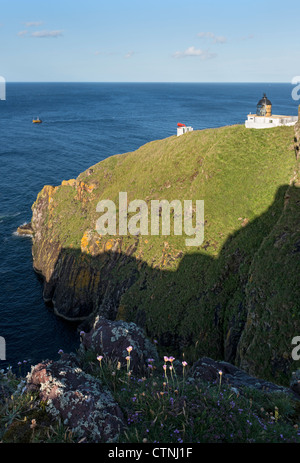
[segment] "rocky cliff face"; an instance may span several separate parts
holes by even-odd
[[[290,285],[298,273],[297,244],[300,238],[296,212],[299,199],[299,191],[293,146],[293,128],[286,127],[264,131],[251,131],[238,126],[198,132],[150,143],[136,152],[110,158],[92,167],[75,179],[64,181],[58,187],[44,186],[32,208],[33,262],[35,270],[44,277],[44,299],[53,303],[56,314],[70,320],[79,320],[86,331],[91,328],[97,315],[112,320],[124,320],[135,323],[144,329],[147,335],[158,340],[163,345],[184,353],[192,361],[202,356],[209,356],[240,364],[251,372],[273,380],[274,376],[283,383],[288,382],[291,370],[296,369],[290,357],[290,338],[300,334],[299,301],[297,283]],[[189,248],[184,244],[185,236],[118,236],[99,235],[94,228],[98,215],[95,207],[100,199],[116,199],[120,191],[128,191],[128,200],[145,199],[147,205],[151,199],[165,199],[169,201],[179,198],[205,199],[205,239],[201,246]],[[259,364],[254,360],[261,351],[264,358]],[[268,341],[264,341],[265,333],[269,333]]]
[[[294,138],[295,144],[295,151],[297,159],[299,159],[300,155],[300,106],[299,104],[298,111],[298,121],[295,126],[295,140]]]
[[[43,294],[45,301],[52,302],[57,315],[70,320],[85,320],[91,315],[96,313],[114,319],[116,314],[121,295],[135,280],[134,272],[129,271],[123,281],[115,285],[111,277],[114,268],[129,259],[132,252],[131,248],[125,249],[123,256],[120,260],[122,247],[120,240],[112,239],[102,242],[100,237],[92,230],[87,230],[81,234],[80,248],[64,247],[59,233],[56,226],[57,220],[53,211],[59,202],[59,198],[55,197],[58,187],[47,186],[43,188],[32,208],[33,213],[31,225],[34,236],[32,252],[34,269],[44,277],[44,287]],[[87,186],[83,187],[83,182],[64,182],[60,185],[62,190],[71,188],[76,200],[77,206],[90,201],[88,194],[83,201],[82,191],[90,193],[92,189]]]

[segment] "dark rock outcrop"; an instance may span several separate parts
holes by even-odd
[[[300,399],[300,395],[297,395],[300,391],[298,383],[295,379],[299,389],[291,387],[291,389],[251,376],[239,368],[225,361],[216,361],[207,357],[203,357],[196,362],[191,369],[189,381],[193,381],[218,382],[221,380],[222,384],[228,384],[240,391],[244,388],[252,388],[266,392],[281,392]]]
[[[27,223],[22,225],[17,228],[17,233],[18,235],[27,236],[32,236],[33,234],[32,226],[31,223]]]
[[[300,369],[299,369],[292,373],[292,378],[290,383],[290,387],[300,398]]]
[[[102,355],[120,362],[123,366],[127,364],[126,358],[129,354],[127,348],[131,346],[130,357],[130,368],[135,372],[143,370],[147,363],[148,358],[159,359],[154,345],[145,336],[143,330],[135,324],[122,321],[111,321],[101,317],[97,317],[93,327],[90,332],[82,335],[82,343],[80,347],[81,351],[88,350],[94,351],[96,355]]]
[[[40,363],[33,367],[27,378],[27,390],[38,390],[40,399],[47,403],[47,410],[53,417],[60,417],[63,423],[80,439],[84,439],[88,442],[115,442],[124,425],[122,410],[114,400],[109,390],[105,389],[100,381],[84,372],[80,367],[74,355],[63,354],[59,361],[47,361]]]

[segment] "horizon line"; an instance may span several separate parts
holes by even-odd
[[[108,84],[286,84],[295,85],[290,81],[87,81],[58,81],[60,80],[54,81],[22,81],[6,80],[5,83],[50,83],[48,84],[55,83],[79,83],[77,84],[84,83],[93,83],[98,84],[103,83]]]

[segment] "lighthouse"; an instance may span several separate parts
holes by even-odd
[[[298,119],[298,116],[278,115],[272,114],[272,105],[271,101],[267,97],[265,93],[264,93],[262,98],[258,101],[256,109],[256,114],[248,114],[247,119],[245,122],[245,128],[263,129],[281,126],[291,126],[295,125]]]
[[[256,115],[259,116],[263,116],[270,117],[272,114],[272,104],[268,98],[267,97],[265,93],[264,93],[262,98],[261,98],[257,104],[257,108]]]

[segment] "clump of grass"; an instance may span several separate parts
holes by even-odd
[[[155,365],[153,359],[149,359],[147,368],[143,375],[135,375],[125,366],[116,370],[116,364],[107,359],[96,369],[95,354],[88,352],[87,356],[94,355],[93,374],[106,382],[123,411],[127,424],[126,428],[120,438],[120,442],[135,443],[145,442],[154,443],[219,443],[263,443],[300,442],[299,417],[295,403],[286,394],[270,393],[244,388],[240,391],[227,385],[222,380],[224,373],[220,371],[214,383],[196,383],[188,377],[188,365],[186,361],[181,362],[172,357],[164,356],[164,360]]]
[[[124,362],[90,351],[79,354],[82,369],[97,378],[109,389],[122,410],[125,418],[126,426],[119,438],[119,443],[300,443],[300,405],[286,394],[262,391],[244,387],[239,389],[233,388],[223,381],[224,373],[218,372],[215,381],[208,383],[195,380],[190,376],[188,363],[168,356],[157,362],[149,358],[147,364],[141,374],[134,373],[132,360]],[[47,413],[46,403],[40,400],[37,393],[26,393],[24,389],[25,379],[17,376],[10,371],[0,373],[0,387],[6,391],[6,395],[0,403],[0,441],[8,442],[74,443],[78,441],[72,430],[65,427],[60,419],[55,419]]]
[[[0,440],[4,443],[32,443],[39,442],[43,443],[66,442],[70,443],[75,442],[73,434],[69,429],[62,425],[61,421],[55,419],[46,412],[46,403],[40,400],[37,393],[27,392],[24,391],[25,377],[19,375],[23,372],[20,361],[18,367],[19,377],[9,367],[5,373],[4,369],[0,371]]]

